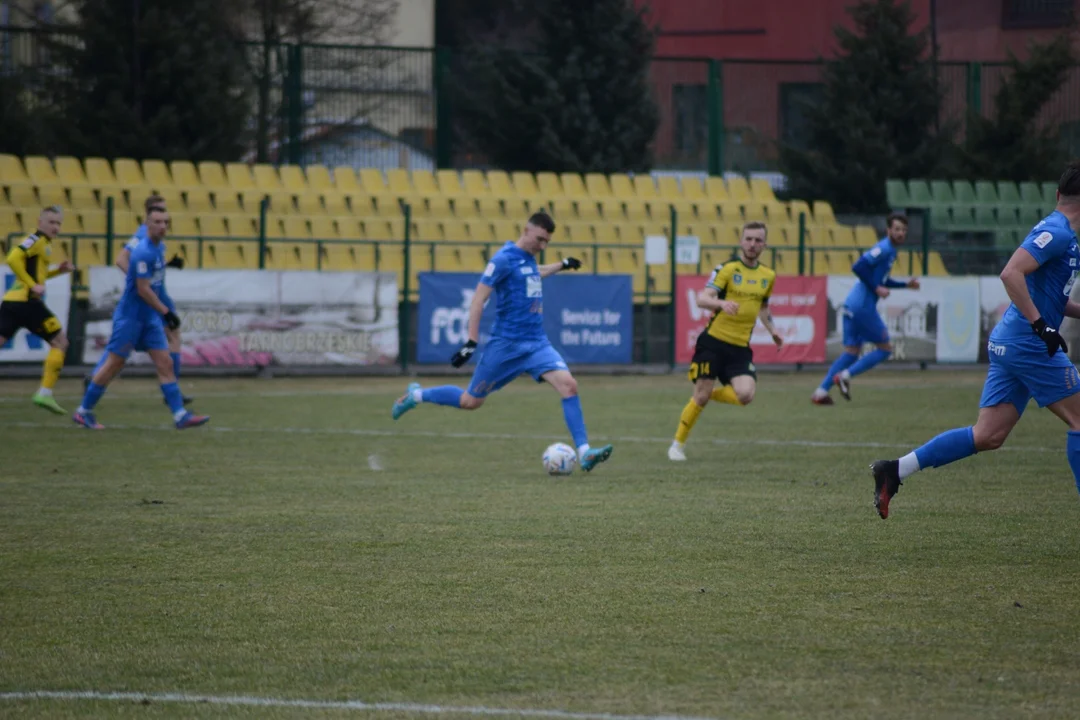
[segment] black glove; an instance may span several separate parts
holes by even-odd
[[[165,266],[178,269],[183,269],[185,263],[182,257],[177,254],[172,259],[171,258]]]
[[[172,311],[168,311],[163,315],[166,326],[171,330],[175,330],[179,328],[181,324],[180,318]]]
[[[475,352],[478,343],[470,339],[453,355],[450,362],[453,367],[459,368],[466,364]]]
[[[1049,327],[1044,319],[1040,318],[1030,325],[1033,330],[1043,341],[1046,344],[1049,357],[1053,357],[1059,348],[1067,354],[1068,350],[1066,343],[1059,333],[1058,329]]]
[[[576,270],[580,269],[582,264],[580,260],[572,257],[567,257],[562,260],[562,269],[567,270]]]

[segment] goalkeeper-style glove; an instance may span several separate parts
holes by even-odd
[[[175,330],[179,328],[181,324],[180,318],[172,311],[168,311],[163,315],[166,326],[171,330]]]
[[[1049,357],[1053,357],[1059,348],[1067,354],[1068,348],[1066,343],[1059,333],[1058,329],[1049,327],[1044,319],[1040,317],[1031,326],[1033,330],[1043,341],[1046,345]]]
[[[182,257],[177,254],[165,264],[168,267],[179,269],[183,269],[185,263]]]
[[[475,352],[478,343],[470,339],[455,353],[451,359],[452,367],[459,368],[466,364]]]
[[[582,264],[580,260],[572,257],[567,257],[562,260],[562,269],[567,270],[576,270],[580,269]]]

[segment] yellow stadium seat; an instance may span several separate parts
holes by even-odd
[[[798,225],[800,214],[805,214],[806,217],[805,221],[807,225],[814,224],[814,218],[809,206],[805,201],[799,200],[791,200],[788,204],[790,218],[792,223]]]
[[[487,185],[482,172],[477,170],[466,170],[462,172],[462,182],[464,186],[464,193],[475,198],[480,198],[489,194],[490,191]]]
[[[532,173],[517,171],[512,173],[511,177],[516,195],[524,198],[539,197],[540,193],[534,177]],[[489,182],[492,175],[492,173],[489,173]]]
[[[876,231],[872,226],[864,225],[859,225],[855,227],[855,236],[856,244],[862,248],[869,248],[878,242],[878,237]]]
[[[225,172],[221,164],[211,161],[200,161],[198,165],[199,176],[203,185],[213,192],[220,188],[229,188],[229,182],[226,177]]]
[[[657,196],[666,200],[682,199],[684,197],[679,184],[678,178],[672,175],[662,175],[657,178]]]
[[[625,216],[629,221],[644,223],[652,220],[661,219],[667,222],[668,218],[667,214],[662,218],[651,218],[648,204],[643,201],[634,199],[629,199],[624,202]]]
[[[813,213],[815,221],[819,224],[826,225],[833,225],[837,223],[831,204],[825,201],[819,200],[815,200],[813,204]]]
[[[460,195],[452,199],[453,212],[456,217],[463,219],[473,218],[477,216],[477,206],[476,202],[472,197],[464,195]]]
[[[334,187],[334,183],[326,166],[318,165],[310,165],[304,171],[306,178],[306,185],[315,191],[324,192]]]
[[[125,242],[128,237],[136,231],[141,222],[141,215],[129,211],[117,210],[113,214],[113,224],[114,234],[118,236],[124,236]]]
[[[265,234],[266,238],[275,240],[287,238],[282,224],[282,216],[268,214],[265,219],[266,224],[265,229]],[[258,234],[258,220],[253,219],[256,230],[256,237]],[[230,219],[230,231],[232,228],[233,222]],[[233,237],[238,237],[235,233]]]
[[[258,217],[243,213],[235,213],[226,216],[225,219],[229,232],[229,236],[235,238],[255,238],[259,236],[259,228],[257,227]],[[273,223],[270,216],[267,217],[267,236],[270,237],[273,233],[278,232]]]
[[[769,224],[767,231],[767,242],[769,246],[776,247],[780,247],[797,246],[797,227],[783,223]]]
[[[372,196],[371,199],[375,214],[382,217],[393,218],[400,218],[404,213],[404,209],[399,199],[390,195],[384,195],[382,196]]]
[[[311,235],[313,239],[322,240],[338,239],[340,236],[338,226],[334,219],[320,214],[310,216]]]
[[[294,195],[289,191],[277,191],[269,194],[270,202],[270,208],[275,214],[284,215],[288,215],[296,213],[296,207]]]
[[[490,221],[503,217],[504,213],[502,202],[497,197],[486,195],[476,198],[477,211],[478,215]]]
[[[346,196],[341,193],[331,189],[321,190],[321,200],[325,213],[333,217],[348,215],[351,211]],[[356,196],[359,209],[366,211],[358,214],[368,214],[373,211],[370,200],[367,196],[361,195]],[[314,194],[314,191],[308,193],[308,197]],[[365,209],[364,205],[365,201],[367,205]]]
[[[348,204],[350,213],[362,217],[378,215],[378,208],[375,203],[373,197],[363,191],[359,191],[355,193],[347,193],[341,196]],[[324,195],[324,202],[333,203],[336,207],[336,197],[328,193]],[[327,211],[338,215],[343,214],[331,210],[330,204],[327,204]]]
[[[246,164],[242,163],[233,162],[226,164],[225,169],[226,178],[230,186],[238,190],[243,191],[251,189],[257,189],[250,167]]]
[[[261,212],[261,205],[263,198],[267,196],[262,191],[255,189],[250,189],[242,191],[238,191],[234,189],[230,189],[227,191],[217,193],[217,198],[225,198],[227,203],[229,198],[236,197],[239,204],[239,210],[227,210],[218,204],[218,212],[243,212],[255,215]]]
[[[359,188],[371,195],[376,196],[382,196],[393,195],[394,193],[388,185],[381,170],[373,168],[365,168],[360,170],[359,176],[360,184]],[[335,170],[335,177],[337,174],[337,170]],[[340,183],[338,188],[341,189]]]
[[[85,159],[84,164],[87,177],[89,184],[94,187],[99,189],[116,185],[117,181],[112,169],[108,161],[102,158],[91,157]]]
[[[443,195],[434,175],[431,171],[425,170],[413,170],[410,177],[411,181],[412,192],[424,196],[439,196]],[[391,173],[396,173],[396,171],[391,171]]]
[[[263,191],[268,192],[283,190],[285,189],[277,170],[273,165],[267,164],[255,164],[250,168],[250,172],[246,175],[253,181],[255,187]]]
[[[613,174],[609,176],[609,180],[612,193],[615,197],[623,199],[628,199],[636,197],[636,191],[633,182],[629,176],[624,174]]]
[[[729,193],[727,185],[722,177],[718,176],[710,176],[705,179],[705,192],[707,197],[718,203],[731,201],[735,199]]]
[[[578,219],[585,222],[596,222],[602,220],[600,206],[594,199],[587,197],[579,197],[576,201],[577,215]]]
[[[616,228],[613,224],[602,222],[596,222],[591,224],[592,235],[595,243],[602,245],[617,245],[621,243],[617,233]]]
[[[573,200],[563,197],[554,198],[550,203],[549,212],[558,223],[572,222],[578,220],[578,210]]]
[[[492,230],[497,242],[516,241],[520,235],[520,228],[513,220],[503,219],[498,219],[491,222]],[[557,227],[556,233],[559,233]]]
[[[32,185],[11,185],[8,189],[9,199],[10,205],[19,208],[35,208],[39,205],[37,195]]]
[[[196,239],[182,239],[177,235],[175,238],[170,230],[170,235],[168,241],[168,254],[169,258],[178,255],[184,259],[185,263],[189,263],[192,268],[197,267],[199,258],[198,243]]]
[[[936,251],[931,251],[928,257],[928,275],[933,276],[948,276],[949,273],[944,263],[940,253]]]
[[[441,222],[422,218],[413,220],[410,235],[410,240],[414,242],[438,242],[444,239]]]
[[[541,172],[536,174],[536,184],[540,195],[550,202],[564,197],[564,189],[557,175],[552,172]]]
[[[309,239],[313,236],[308,224],[307,219],[296,215],[290,215],[282,218],[284,237],[291,239]]]
[[[495,236],[491,223],[482,219],[477,219],[466,223],[468,235],[471,240],[475,242],[495,243],[500,239]]]
[[[62,187],[53,185],[43,186],[38,188],[38,201],[41,206],[50,206],[55,205],[64,208],[68,205],[67,195]]]
[[[38,186],[60,185],[61,182],[55,171],[51,162],[48,158],[39,156],[29,156],[25,158],[26,170],[31,182]]]
[[[573,222],[571,223],[566,223],[561,227],[564,231],[560,239],[565,243],[570,244],[591,244],[595,242],[591,224],[579,222]]]
[[[333,186],[342,193],[357,192],[365,189],[353,168],[348,166],[336,166],[333,171]],[[385,185],[380,171],[372,169],[361,170],[361,178],[365,173],[370,173],[373,179],[368,182],[373,182],[377,179],[378,189],[381,192],[385,192]],[[367,192],[372,193],[372,189],[367,189]]]
[[[681,195],[687,199],[698,203],[709,199],[710,197],[705,187],[700,178],[692,176],[683,176],[679,182],[681,189]],[[724,199],[726,199],[726,189],[724,189]]]
[[[308,186],[302,167],[294,165],[287,165],[279,168],[278,173],[281,182],[282,188],[297,194],[307,192]],[[254,171],[256,175],[256,181],[260,183],[260,172],[261,165],[256,165]]]
[[[417,197],[412,199],[412,203],[414,215],[419,216],[440,219],[453,217],[454,213],[453,208],[448,197],[440,195],[433,195],[426,198]]]
[[[790,250],[776,250],[770,259],[771,267],[779,274],[789,275],[798,273],[799,269],[798,264],[798,252]]]
[[[563,194],[569,197],[580,200],[589,196],[589,193],[580,173],[564,172],[559,176]]]
[[[764,205],[768,219],[769,224],[788,224],[790,220],[787,204],[777,201],[764,201]]]
[[[731,199],[741,202],[746,202],[752,198],[750,187],[746,179],[741,176],[734,176],[726,181],[728,193]]]
[[[743,219],[747,222],[768,222],[768,217],[764,204],[753,200],[748,200],[742,203]],[[726,206],[725,209],[725,220],[727,217]]]
[[[530,203],[523,198],[517,197],[504,198],[505,212],[506,216],[516,221],[524,221],[531,214]]]
[[[142,163],[142,171],[147,183],[159,192],[174,186],[173,179],[169,172],[168,168],[164,162],[160,160],[144,160]]]
[[[5,242],[7,234],[18,232],[22,229],[20,220],[14,209],[8,208],[0,208],[0,243]],[[6,253],[6,247],[2,248]]]
[[[189,161],[173,161],[169,164],[174,185],[185,191],[194,188],[199,188],[202,184],[199,178],[194,164]]]
[[[493,170],[486,173],[487,185],[491,194],[498,198],[510,198],[518,195],[509,177],[506,172],[499,170]]]
[[[650,213],[651,217],[669,219],[671,207],[674,207],[678,221],[683,222],[697,221],[699,217],[696,205],[691,201],[683,199],[672,199],[650,203]],[[715,217],[703,217],[701,220],[711,222],[715,221]]]
[[[849,248],[856,246],[853,227],[840,225],[833,225],[828,227],[832,246]]]
[[[136,160],[127,158],[116,158],[113,163],[117,184],[124,187],[145,186],[147,183],[141,169],[139,164]]]
[[[635,193],[638,198],[647,201],[652,201],[662,196],[656,183],[651,175],[647,173],[634,175],[633,180]],[[678,198],[678,195],[673,196]]]
[[[439,272],[459,272],[473,269],[467,267],[462,256],[460,246],[439,246],[435,247],[434,269]]]
[[[105,211],[84,211],[79,213],[80,223],[84,232],[91,235],[104,235],[107,230],[107,217]]]
[[[461,179],[457,171],[448,169],[441,169],[436,172],[436,182],[440,193],[455,200],[460,197],[470,195],[467,189],[463,187]]]
[[[643,246],[646,234],[644,226],[640,224],[623,222],[614,225],[621,245],[626,245]]]
[[[338,236],[344,240],[367,240],[368,236],[364,221],[352,216],[339,216],[332,219],[337,229]]]
[[[409,175],[408,171],[400,168],[391,168],[386,171],[386,184],[389,189],[389,193],[401,197],[412,195],[414,191]],[[367,184],[366,179],[364,180],[365,189],[369,189]]]
[[[719,213],[719,217],[723,222],[731,224],[742,224],[748,220],[743,213],[743,208],[739,203],[732,200],[722,201],[716,203],[716,207]]]
[[[750,183],[750,192],[752,197],[757,201],[768,204],[777,201],[773,190],[768,181],[763,178],[751,178]]]
[[[206,213],[210,213],[214,211],[214,206],[209,191],[201,187],[189,187],[184,190],[184,194],[186,201],[186,207],[192,212],[197,214]]]
[[[322,266],[324,270],[343,271],[371,271],[376,269],[376,253],[375,246],[371,244],[342,244],[335,243],[323,245],[321,249],[323,256]]]
[[[467,242],[471,239],[468,226],[466,225],[465,221],[451,218],[446,218],[440,222],[442,238],[450,242]]]
[[[606,198],[599,200],[593,200],[599,210],[600,214],[604,221],[611,223],[623,222],[626,218],[626,213],[622,201],[614,198]]]
[[[589,195],[599,199],[613,196],[607,176],[600,173],[587,173],[585,176],[585,186]]]
[[[724,223],[715,226],[715,235],[717,244],[727,247],[729,246],[733,247],[739,245],[741,238],[741,224],[736,224]]]
[[[170,219],[169,238],[168,242],[172,245],[172,238],[177,238],[198,237],[200,234],[199,228],[194,215],[170,212]]]
[[[17,156],[9,154],[0,154],[0,185],[19,184],[30,184],[31,180],[27,174],[22,161]]]
[[[82,164],[77,158],[68,156],[61,156],[56,158],[55,165],[57,175],[60,181],[67,188],[89,185]]]
[[[303,192],[295,196],[295,201],[296,211],[301,215],[309,217],[323,213],[322,201],[320,196],[311,192]]]
[[[228,237],[229,231],[225,223],[225,215],[205,214],[198,217],[198,223],[200,230],[200,235],[206,237]]]
[[[204,242],[203,263],[204,267],[219,269],[252,269],[258,267],[258,247],[252,243],[241,243],[215,240]]]

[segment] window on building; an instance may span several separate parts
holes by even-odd
[[[676,83],[673,87],[674,132],[674,146],[676,151],[689,155],[707,152],[708,134],[708,97],[707,86],[703,84],[684,85]]]
[[[1074,19],[1078,4],[1076,0],[1004,0],[1003,7],[1002,27],[1006,29],[1033,28],[1049,28],[1064,27],[1070,25]]]
[[[782,143],[796,149],[805,150],[810,146],[810,131],[808,109],[821,104],[824,100],[824,85],[820,83],[780,83],[779,88],[779,116],[780,139]]]

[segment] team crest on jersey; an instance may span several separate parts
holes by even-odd
[[[1035,245],[1041,249],[1045,248],[1053,240],[1053,236],[1050,232],[1044,231],[1037,236],[1033,241]]]
[[[761,286],[763,290],[767,289],[769,283],[769,279],[762,279],[761,284]]]
[[[737,285],[741,284],[743,279],[741,273],[734,273],[732,277],[732,282]]]

